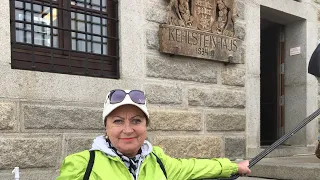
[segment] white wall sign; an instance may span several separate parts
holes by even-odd
[[[301,54],[301,48],[300,47],[296,47],[294,48],[290,48],[290,56]]]

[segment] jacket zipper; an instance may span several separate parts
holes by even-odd
[[[138,167],[136,171],[136,180],[138,180],[138,178],[139,172],[141,168],[139,167],[141,166],[143,161],[144,161],[145,158],[141,156],[141,157],[138,163]]]
[[[133,176],[128,169],[124,162],[121,160],[119,156],[116,156],[116,160],[120,162],[125,168],[129,174],[132,179],[135,180]]]

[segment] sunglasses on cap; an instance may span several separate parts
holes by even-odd
[[[146,104],[146,100],[144,92],[139,90],[132,90],[129,92],[128,93],[123,90],[119,89],[115,89],[115,90],[110,91],[110,93],[108,97],[110,102],[110,104],[114,104],[122,102],[125,99],[126,95],[130,95],[129,96],[134,103],[141,104]]]

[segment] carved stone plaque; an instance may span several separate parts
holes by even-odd
[[[165,53],[188,56],[231,63],[241,63],[241,52],[242,41],[236,38],[235,39],[234,20],[234,0],[170,0],[167,10],[167,21],[165,24],[161,24],[159,29],[160,51]]]

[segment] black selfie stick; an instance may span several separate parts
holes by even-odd
[[[266,149],[264,150],[252,159],[249,162],[249,166],[247,167],[251,168],[253,166],[270,153],[284,142],[294,135],[297,132],[305,126],[320,114],[320,108],[314,112],[297,125],[298,126],[289,132],[287,133],[279,139]],[[236,179],[241,176],[238,174],[236,174],[228,178],[209,179],[206,180],[232,180]]]

